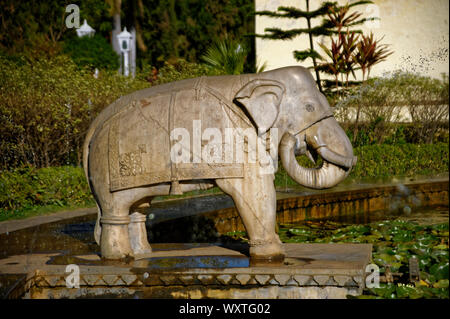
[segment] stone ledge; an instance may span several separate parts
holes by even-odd
[[[80,289],[67,288],[66,281],[65,265],[48,265],[52,255],[37,255],[32,263],[35,270],[29,273],[26,282],[9,294],[9,298],[59,298],[67,297],[74,298],[104,293],[124,297],[137,294],[146,298],[188,297],[193,298],[215,297],[232,298],[239,296],[246,298],[272,298],[275,294],[279,299],[289,296],[301,298],[328,298],[350,294],[361,294],[364,287],[365,267],[371,258],[371,244],[285,244],[287,264],[242,267],[234,268],[172,268],[158,269],[142,267],[143,263],[139,261],[130,264],[104,265],[80,265]],[[202,257],[205,251],[227,251],[224,247],[213,246],[202,247],[184,244],[184,249],[176,250],[177,254]],[[173,257],[174,251],[160,250],[159,254],[166,254]],[[33,255],[26,257],[27,262],[33,261]],[[4,273],[5,269],[0,262],[0,272]],[[96,259],[89,255],[85,257],[89,260]],[[10,259],[2,261],[6,266]],[[234,251],[229,254],[241,255]]]

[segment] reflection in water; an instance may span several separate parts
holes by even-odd
[[[407,206],[403,206],[396,210],[372,212],[368,213],[363,212],[351,215],[345,215],[327,218],[326,220],[344,224],[366,224],[383,220],[399,220],[412,221],[417,223],[420,225],[429,225],[448,222],[449,218],[449,207],[436,207],[414,208]]]
[[[96,243],[93,235],[96,216],[84,216],[66,220],[50,223],[15,231],[13,232],[0,234],[0,259],[13,255],[37,253],[58,252],[64,252],[74,254],[78,254],[95,253],[99,251],[99,247]]]
[[[174,268],[224,268],[249,267],[249,259],[244,256],[183,256],[181,257],[163,257],[143,259],[134,262],[133,266],[137,268],[163,269]]]

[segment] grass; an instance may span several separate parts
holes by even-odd
[[[0,215],[0,222],[10,220],[18,220],[38,216],[50,215],[51,214],[63,211],[69,211],[84,208],[90,208],[95,206],[95,201],[85,203],[81,204],[67,205],[63,206],[54,204],[50,205],[40,206],[33,206],[21,209],[10,211],[3,211]]]

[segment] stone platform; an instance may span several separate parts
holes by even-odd
[[[28,299],[51,298],[215,298],[247,299],[280,298],[284,299],[311,298],[344,298],[348,295],[360,295],[364,287],[365,267],[370,262],[372,246],[368,244],[284,244],[287,256],[283,262],[276,264],[256,264],[246,256],[247,247],[243,245],[230,246],[207,244],[153,244],[154,254],[152,258],[122,262],[104,261],[94,254],[68,256],[60,253],[15,255],[0,260],[0,276],[22,276],[4,297],[9,298],[24,298]],[[66,279],[70,272],[65,273],[67,264],[75,264],[79,266],[79,288],[67,288]]]

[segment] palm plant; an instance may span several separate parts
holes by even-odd
[[[338,36],[337,40],[331,38],[331,47],[330,49],[322,43],[318,43],[327,56],[330,58],[331,62],[326,62],[322,63],[317,66],[317,70],[334,76],[335,80],[336,90],[340,89],[339,88],[339,74],[343,73],[343,69],[342,50],[343,45],[342,36]]]
[[[360,40],[357,44],[357,51],[354,57],[355,62],[359,65],[363,74],[363,81],[369,78],[371,68],[375,65],[385,60],[389,56],[394,52],[388,50],[388,46],[384,44],[383,46],[378,43],[383,39],[375,40],[372,32],[367,36],[362,35]]]
[[[294,7],[278,7],[277,12],[265,11],[255,12],[256,15],[272,17],[273,18],[296,19],[305,19],[307,24],[306,28],[283,30],[279,28],[265,28],[265,35],[256,35],[256,36],[264,39],[279,40],[290,40],[303,34],[308,34],[310,48],[301,51],[295,50],[292,54],[297,61],[302,62],[309,58],[312,60],[316,75],[316,80],[319,90],[322,91],[321,81],[319,71],[317,70],[318,64],[317,60],[321,60],[321,55],[314,49],[314,37],[331,34],[331,30],[327,26],[327,21],[325,20],[319,25],[312,27],[312,20],[316,20],[326,15],[330,8],[336,5],[336,2],[323,2],[317,10],[310,10],[310,0],[305,0],[306,6],[306,10],[302,10]]]
[[[368,4],[373,1],[358,1],[351,4],[347,4],[343,6],[332,6],[327,13],[326,25],[334,31],[330,36],[331,46],[331,50],[321,43],[320,46],[331,61],[319,64],[319,70],[332,75],[335,77],[336,90],[339,91],[339,85],[345,86],[347,89],[349,85],[349,76],[351,73],[356,80],[355,70],[358,64],[355,57],[359,42],[359,37],[362,32],[361,30],[350,30],[350,28],[360,25],[367,21],[377,19],[375,18],[361,18],[363,13],[357,12],[350,12],[351,8],[357,5]],[[338,80],[339,73],[342,78],[341,85]],[[337,41],[334,40],[333,35],[337,35]]]
[[[355,68],[356,64],[354,57],[354,53],[357,47],[359,35],[358,33],[347,30],[347,33],[338,35],[342,37],[343,46],[342,44],[343,51],[342,49],[343,70],[346,78],[345,80],[346,86],[348,89],[349,77],[350,73],[356,78],[355,72]]]
[[[227,74],[239,74],[243,73],[245,61],[249,51],[245,46],[236,41],[231,39],[225,38],[225,39],[214,42],[207,50],[205,54],[201,58],[208,66],[219,71],[219,72]]]
[[[363,14],[359,12],[355,12],[348,14],[351,8],[358,5],[371,4],[374,2],[370,1],[358,1],[351,4],[347,4],[343,6],[332,6],[327,14],[327,26],[332,28],[336,30],[335,33],[341,33],[343,29],[347,29],[364,23],[367,21],[371,21],[377,18],[365,18],[359,19]],[[352,32],[361,33],[361,30],[356,30]]]

